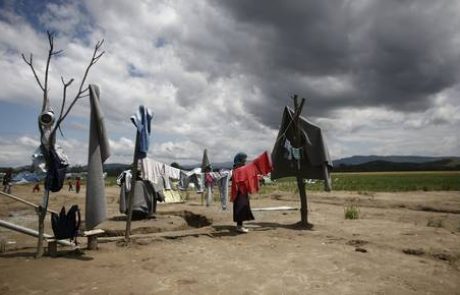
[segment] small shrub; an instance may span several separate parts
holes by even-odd
[[[360,211],[357,205],[353,203],[349,203],[344,209],[345,219],[359,219]]]

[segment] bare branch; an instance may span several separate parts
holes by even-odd
[[[53,55],[54,43],[54,34],[49,31],[47,31],[48,38],[49,44],[48,58],[47,59],[45,74],[44,92],[43,105],[42,110],[43,112],[49,103],[48,96],[48,79],[49,67],[52,55]]]
[[[64,135],[60,125],[59,124],[58,130],[59,130],[62,137],[64,137]]]
[[[60,123],[62,120],[62,119],[64,112],[66,100],[67,88],[72,84],[74,80],[73,78],[71,79],[67,82],[65,82],[63,77],[61,75],[61,80],[63,84],[63,92],[61,108],[59,117],[55,126],[52,132],[54,133],[58,128],[60,131],[61,135],[63,135],[62,131],[60,127]]]
[[[33,56],[31,53],[29,60],[27,60],[24,54],[21,54],[23,59],[26,64],[28,64],[31,69],[36,80],[39,86],[42,90],[43,91],[45,90],[41,83],[35,70],[33,64]]]
[[[64,50],[60,50],[52,52],[52,54],[53,56],[57,56],[61,54],[61,52],[62,54]]]
[[[89,72],[92,66],[98,62],[98,61],[102,56],[105,52],[106,51],[99,52],[100,47],[104,44],[104,39],[101,39],[103,40],[97,42],[93,51],[93,54],[89,63],[85,71],[78,90],[77,94],[62,117],[61,116],[56,125],[57,126],[65,119],[75,104],[80,98],[90,96],[88,95],[82,95],[87,91],[89,91],[89,87],[83,89],[83,87],[86,81]]]

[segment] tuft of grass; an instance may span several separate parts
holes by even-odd
[[[357,204],[353,202],[349,202],[344,209],[344,213],[345,219],[350,219],[354,220],[355,219],[359,219],[360,213],[360,212],[359,208]]]
[[[444,223],[443,225],[443,220],[439,219],[436,219],[430,218],[427,223],[427,226],[432,227],[440,228],[443,227]]]

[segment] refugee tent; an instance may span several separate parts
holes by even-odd
[[[12,182],[16,184],[21,184],[34,183],[39,182],[43,180],[45,176],[44,174],[40,174],[33,172],[26,172],[24,171],[17,174],[12,178]]]

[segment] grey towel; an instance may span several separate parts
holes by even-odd
[[[135,186],[133,198],[133,206],[132,210],[145,214],[145,216],[150,216],[156,212],[156,204],[158,192],[157,192],[149,181],[141,181],[139,180],[135,182]],[[126,192],[126,187],[123,185],[120,189],[119,209],[120,213],[128,214],[128,200],[129,192]]]
[[[106,207],[105,186],[103,174],[103,164],[110,155],[109,144],[105,129],[104,116],[101,110],[99,102],[100,98],[99,97],[100,94],[98,86],[94,85],[89,85],[91,111],[90,120],[89,150],[88,155],[88,170],[87,179],[86,202],[85,222],[87,230],[90,230],[106,219]]]
[[[293,138],[295,134],[295,130],[292,121],[294,114],[292,109],[285,107],[282,120],[281,125],[276,143],[272,152],[272,156],[273,170],[271,175],[273,179],[291,176],[296,176],[298,172],[302,178],[328,180],[329,176],[329,170],[332,166],[332,162],[330,158],[327,146],[322,134],[321,128],[313,124],[303,117],[299,116],[299,126],[301,130],[302,144],[299,146],[294,146]],[[298,169],[296,156],[300,158],[300,170]],[[295,156],[288,156],[293,153]],[[293,150],[288,150],[290,148]]]

